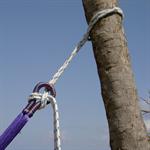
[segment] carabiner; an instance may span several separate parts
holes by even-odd
[[[37,103],[35,98],[33,99],[31,99],[27,105],[23,110],[22,112],[24,113],[22,114],[26,114],[31,118],[36,111],[40,108],[41,104],[41,103],[39,100]],[[34,87],[33,92],[34,93],[39,93],[42,88],[46,88],[44,90],[48,92],[50,92],[50,94],[54,97],[56,97],[56,92],[54,86],[48,83],[40,82]],[[47,104],[49,104],[48,102]]]
[[[42,88],[46,88],[44,89],[48,92],[50,92],[50,94],[54,97],[56,97],[56,92],[54,86],[52,84],[41,82],[39,82],[35,87],[34,86],[33,93],[37,92],[35,93],[39,93]]]

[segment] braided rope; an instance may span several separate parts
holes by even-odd
[[[29,101],[33,99],[36,99],[37,103],[39,101],[41,102],[41,106],[40,109],[41,109],[47,106],[47,102],[51,102],[50,103],[53,109],[53,118],[54,122],[53,120],[54,132],[54,150],[61,150],[61,141],[60,130],[59,115],[58,107],[57,102],[55,98],[52,96],[47,94],[49,93],[45,92],[43,93],[45,94],[37,93],[32,93],[29,97],[28,99]]]
[[[52,106],[53,110],[53,114],[54,122],[53,121],[54,125],[54,150],[61,150],[61,139],[60,130],[59,115],[58,107],[56,99],[50,95],[48,95],[48,97]]]
[[[87,29],[87,32],[84,34],[82,39],[78,42],[76,47],[74,49],[71,54],[68,58],[64,63],[53,76],[51,80],[50,79],[49,83],[54,85],[61,76],[72,60],[77,54],[82,47],[88,40],[90,33],[94,26],[97,22],[97,21],[102,19],[108,15],[117,13],[118,14],[122,17],[123,17],[123,10],[122,12],[121,8],[117,7],[114,7],[114,8],[103,10],[96,13],[91,20]]]
[[[83,38],[79,41],[69,57],[68,58],[64,63],[53,76],[49,83],[50,84],[54,85],[61,76],[72,60],[77,54],[84,44],[88,41],[90,33],[94,26],[97,22],[98,20],[102,19],[108,15],[117,13],[118,14],[122,17],[123,17],[123,13],[121,9],[118,7],[113,7],[115,8],[103,10],[96,13],[91,20],[87,29],[87,31],[83,36]],[[54,150],[61,150],[61,142],[60,133],[59,116],[58,107],[56,99],[52,96],[48,94],[49,93],[45,91],[43,94],[37,93],[32,93],[29,97],[29,101],[32,99],[36,99],[36,100],[41,102],[41,106],[40,109],[44,108],[47,104],[47,102],[50,102],[53,109],[54,127]]]

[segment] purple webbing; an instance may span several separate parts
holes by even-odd
[[[28,121],[29,118],[28,115],[24,115],[23,113],[20,113],[16,118],[4,132],[0,137],[0,150],[5,150],[5,149],[12,141],[17,135]]]

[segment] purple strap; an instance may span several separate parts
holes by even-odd
[[[25,115],[22,113],[21,112],[11,124],[4,132],[0,137],[0,150],[5,150],[5,149],[12,141],[17,135],[28,121],[29,119],[28,115]]]
[[[22,113],[19,114],[16,118],[11,124],[4,132],[0,137],[0,150],[5,150],[5,149],[12,141],[18,134],[28,121],[33,115],[40,107],[41,106],[41,102],[40,101],[36,101],[36,99],[34,98],[32,99],[31,99],[27,105],[23,110]],[[33,92],[35,92],[39,93],[39,92],[41,88],[45,88],[45,90],[51,93],[51,95],[55,97],[56,95],[56,93],[54,87],[48,83],[45,83],[41,82],[37,84],[34,89]]]

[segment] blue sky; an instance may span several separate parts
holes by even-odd
[[[1,120],[0,125],[0,133],[2,133],[9,124],[27,103],[27,98],[36,83],[40,81],[48,81],[64,61],[69,55],[86,30],[87,26],[81,0],[6,0],[0,0],[0,70],[0,116]],[[100,150],[109,150],[109,139],[107,122],[103,102],[101,98],[100,86],[90,41],[82,49],[61,78],[56,84],[57,100],[59,105],[61,121],[61,127],[63,139],[62,148],[66,150]],[[150,27],[150,21],[149,17],[150,11],[150,1],[132,0],[120,0],[120,5],[123,10],[125,15],[124,24],[126,34],[136,82],[138,91],[141,97],[147,98],[150,87],[149,81],[150,73],[149,64],[150,66]],[[36,113],[19,135],[7,149],[10,150],[41,150],[53,150],[53,137],[52,114],[50,107]]]

